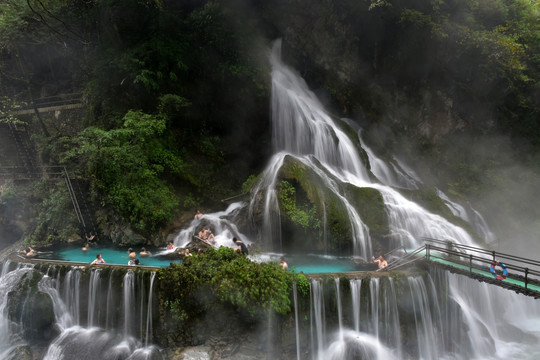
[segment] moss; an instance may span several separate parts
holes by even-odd
[[[351,201],[359,213],[363,221],[369,228],[372,235],[378,235],[382,236],[389,233],[388,221],[385,204],[382,195],[378,190],[371,188],[360,188],[349,184],[347,187],[347,191],[350,196]]]
[[[34,294],[38,291],[38,285],[43,276],[41,272],[36,270],[37,271],[31,271],[23,275],[23,276],[19,282],[17,287],[17,291],[21,293],[25,293]]]
[[[288,234],[290,238],[299,237],[298,232],[287,228],[296,227],[302,230],[301,237],[310,239],[309,246],[321,250],[329,250],[344,253],[350,253],[352,246],[352,232],[349,214],[343,201],[339,196],[343,195],[350,199],[352,204],[357,210],[365,224],[369,227],[371,234],[376,237],[383,237],[389,233],[387,216],[382,196],[379,191],[371,188],[359,188],[349,184],[343,184],[340,189],[342,194],[337,194],[330,190],[316,172],[291,157],[287,157],[279,174],[281,179],[278,188],[284,233]],[[341,183],[339,179],[333,179],[337,184]],[[323,239],[323,235],[327,235],[327,239]],[[331,179],[331,175],[327,174]]]

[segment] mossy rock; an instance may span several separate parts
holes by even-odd
[[[364,223],[369,227],[371,236],[382,237],[389,234],[388,220],[384,200],[381,193],[377,190],[373,188],[362,187],[362,188],[347,184],[346,186],[349,199],[360,215]]]
[[[48,294],[39,291],[38,284],[43,276],[39,271],[31,271],[23,276],[17,288],[8,294],[8,318],[12,321],[21,323],[22,327],[22,334],[23,338],[29,341],[50,341],[58,335],[58,331],[55,326],[56,321],[52,299]]]
[[[335,183],[338,189],[336,193],[329,189],[324,179],[311,168],[291,157],[287,157],[284,162],[279,174],[281,181],[278,187],[283,230],[288,239],[301,237],[305,238],[304,245],[316,250],[330,250],[342,253],[350,253],[352,249],[352,231],[348,211],[342,197],[346,197],[359,214],[362,220],[370,230],[370,235],[375,239],[384,239],[389,232],[384,202],[382,196],[378,190],[371,188],[360,188],[347,183],[343,183],[338,179],[327,173],[328,178]],[[322,237],[326,234],[326,240]]]
[[[34,358],[32,354],[32,352],[29,346],[25,345],[21,345],[14,348],[10,350],[8,354],[4,354],[5,358],[3,359],[8,360],[33,360]]]

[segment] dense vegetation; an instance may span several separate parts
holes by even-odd
[[[322,2],[274,0],[205,1],[129,0],[4,0],[0,5],[0,111],[4,114],[35,99],[65,93],[82,92],[88,115],[67,125],[37,118],[36,138],[42,162],[65,165],[91,182],[93,193],[103,207],[112,210],[142,233],[151,233],[181,212],[202,205],[212,207],[220,199],[240,193],[243,181],[261,170],[270,151],[268,140],[269,73],[266,50],[273,38],[284,37],[285,56],[313,86],[334,112],[361,122],[374,144],[395,153],[405,152],[427,163],[434,176],[444,181],[439,186],[457,196],[486,195],[491,187],[506,184],[496,171],[513,160],[465,149],[466,145],[487,135],[512,134],[509,150],[517,148],[526,165],[536,169],[540,143],[540,19],[540,4],[535,0],[387,0]],[[312,209],[296,207],[286,209],[305,224]],[[60,209],[52,190],[40,204]],[[283,182],[285,203],[293,204],[293,189]],[[535,175],[523,179],[529,185],[535,185]],[[35,236],[42,239],[49,235],[39,232]]]
[[[202,254],[184,258],[183,264],[172,264],[166,268],[161,268],[158,272],[158,276],[165,306],[176,319],[187,322],[194,322],[193,316],[200,317],[215,307],[217,303],[222,303],[232,306],[239,311],[247,313],[252,317],[263,316],[270,310],[283,314],[290,312],[293,283],[297,284],[298,291],[305,295],[309,292],[309,282],[305,275],[283,270],[276,262],[266,263],[259,263],[253,262],[246,257],[236,253],[230,248],[221,247],[217,250],[211,249]]]

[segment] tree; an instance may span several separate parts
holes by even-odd
[[[124,124],[120,129],[105,130],[95,127],[86,128],[75,140],[80,146],[68,151],[63,161],[69,161],[76,157],[80,163],[86,164],[86,173],[91,176],[98,191],[105,196],[106,202],[136,228],[147,232],[156,230],[158,226],[171,219],[179,201],[165,179],[166,176],[179,176],[183,174],[184,163],[171,145],[167,143],[166,128],[166,118],[161,115],[151,115],[136,111],[129,111],[124,117]]]

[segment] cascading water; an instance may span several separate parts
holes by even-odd
[[[525,359],[534,359],[540,350],[538,346],[539,327],[526,321],[522,313],[518,319],[507,316],[526,306],[526,314],[538,319],[540,305],[535,301],[499,288],[438,270],[432,268],[433,278],[407,277],[407,294],[400,294],[399,302],[391,279],[382,287],[378,279],[370,279],[367,288],[362,287],[362,280],[351,280],[352,322],[341,324],[342,316],[338,314],[338,331],[327,328],[325,294],[321,280],[311,280],[311,359],[399,359],[411,357],[421,359],[482,359],[486,358],[499,359],[509,355]],[[368,259],[372,250],[370,231],[342,191],[342,183],[378,190],[383,197],[394,247],[418,248],[422,243],[422,238],[451,239],[455,242],[468,245],[476,245],[470,233],[404,197],[396,188],[415,189],[423,183],[401,160],[388,165],[371,150],[363,146],[371,166],[371,171],[378,182],[372,181],[356,148],[296,73],[280,61],[280,42],[275,43],[272,58],[272,142],[276,152],[254,190],[249,210],[252,219],[258,209],[263,208],[263,220],[258,239],[281,249],[283,245],[278,202],[278,181],[281,169],[290,160],[308,168],[319,178],[320,183],[338,199],[347,210],[353,231],[353,255]],[[503,338],[499,330],[509,327],[532,342],[525,345],[526,350],[518,349],[519,340]],[[487,243],[493,240],[484,221],[470,221]],[[439,195],[455,215],[465,219],[466,211],[462,212],[458,205]],[[370,289],[368,298],[361,294],[362,289]],[[400,332],[405,321],[409,333]],[[398,308],[397,302],[407,304],[407,308]],[[359,129],[357,141],[363,145]],[[516,305],[516,310],[509,309],[510,304]]]
[[[174,239],[173,242],[176,247],[183,247],[189,243],[192,239],[193,234],[197,234],[197,233],[201,226],[210,227],[215,235],[215,246],[223,246],[230,247],[233,245],[231,241],[232,237],[237,237],[246,244],[250,244],[251,242],[247,237],[240,232],[232,219],[237,215],[238,211],[245,206],[243,202],[237,202],[228,206],[228,208],[224,211],[213,213],[204,214],[202,219],[194,219],[187,228],[181,230]]]
[[[370,165],[370,169],[375,176],[382,184],[399,188],[412,189],[418,189],[418,184],[421,183],[416,174],[410,169],[406,168],[404,164],[396,159],[392,159],[395,163],[388,165],[383,159],[379,158],[371,148],[366,145],[362,138],[360,129],[358,132],[358,137],[362,148],[366,153],[368,157]],[[347,119],[342,119],[345,121],[352,127],[356,127],[355,123]]]
[[[110,276],[104,277],[103,269],[90,269],[72,268],[63,273],[50,268],[37,277],[39,273],[31,267],[26,266],[13,268],[7,261],[3,266],[0,281],[0,359],[17,359],[30,348],[34,347],[33,340],[27,343],[24,339],[37,337],[40,345],[48,338],[50,342],[41,358],[46,360],[95,359],[162,359],[158,348],[149,344],[152,333],[152,288],[148,292],[148,297],[141,295],[141,301],[136,301],[137,289],[134,272],[128,271],[124,277],[124,286],[113,288],[109,287],[114,271],[106,272]],[[31,289],[25,290],[24,285],[41,277],[36,287],[42,295],[50,299],[57,330],[36,330],[47,333],[37,333],[33,326],[42,326],[47,313],[46,301]],[[146,333],[145,346],[133,334]],[[126,310],[125,316],[118,316],[118,306]],[[17,321],[12,317],[18,310],[21,314]],[[150,276],[150,287],[153,287],[154,272]],[[21,303],[15,295],[24,299]],[[113,311],[104,308],[109,305]],[[38,310],[41,314],[35,313],[36,305]],[[55,338],[54,331],[58,334]]]
[[[369,229],[358,212],[345,195],[342,188],[344,184],[351,184],[359,188],[371,188],[379,191],[383,198],[395,247],[406,247],[415,248],[421,245],[420,239],[427,237],[442,239],[451,239],[462,244],[475,244],[470,235],[463,229],[452,224],[440,216],[431,213],[417,204],[407,199],[398,191],[388,185],[400,185],[409,189],[419,182],[405,173],[393,171],[368,148],[364,148],[372,167],[378,174],[382,183],[371,181],[366,165],[360,156],[358,148],[325,110],[322,105],[300,77],[291,69],[280,61],[280,43],[276,41],[271,59],[272,69],[272,140],[276,153],[271,160],[254,191],[249,210],[252,219],[259,206],[262,198],[264,212],[260,237],[261,241],[270,242],[281,249],[283,243],[281,236],[280,211],[277,198],[279,174],[287,159],[291,159],[314,172],[327,191],[340,201],[348,214],[352,235],[352,255],[367,260],[372,256],[372,242]],[[363,139],[358,135],[357,142],[363,145]]]
[[[87,323],[91,328],[98,321],[94,318],[99,316],[98,311],[99,313],[99,308],[96,303],[96,297],[100,295],[100,277],[101,269],[92,269],[90,277],[89,286],[88,312],[88,319]]]
[[[325,330],[324,298],[323,293],[322,282],[317,279],[311,281],[311,322],[312,354],[318,354],[317,360],[325,359],[323,357],[323,350],[325,346],[326,335]]]
[[[424,275],[352,279],[348,288],[337,279],[329,284],[322,279],[311,279],[309,321],[300,313],[297,289],[294,285],[296,359],[319,359],[501,359],[506,358],[535,359],[540,357],[540,302],[490,285],[432,268]],[[328,114],[300,77],[280,62],[277,45],[272,59],[273,69],[273,142],[276,153],[256,186],[249,210],[250,217],[254,219],[259,197],[263,203],[264,218],[260,239],[282,249],[286,239],[282,239],[277,193],[279,173],[285,162],[291,159],[309,169],[343,206],[349,218],[352,231],[352,255],[368,259],[372,252],[370,230],[343,191],[343,184],[374,189],[380,192],[384,201],[392,234],[398,246],[419,247],[422,237],[449,239],[466,244],[475,244],[468,233],[404,197],[395,187],[414,189],[422,183],[401,161],[386,165],[373,151],[364,148],[371,164],[379,164],[370,171],[380,182],[373,181],[361,156],[353,143]],[[39,290],[51,298],[58,334],[46,349],[44,359],[161,359],[159,351],[151,345],[154,273],[147,279],[137,279],[138,274],[130,270],[118,281],[118,272],[114,270],[72,268],[64,274],[50,269],[39,283]],[[14,268],[7,262],[3,265],[0,280],[0,358],[8,358],[17,349],[31,346],[22,338],[25,324],[8,320],[6,309],[8,295],[32,269],[27,267]],[[215,228],[217,245],[231,246],[230,239],[235,235],[248,244],[252,241],[240,233],[233,220],[244,204],[235,202],[224,212],[206,214],[202,220],[194,220],[187,229],[181,231],[174,241],[177,246],[184,246],[203,223]],[[275,338],[275,315],[268,313],[267,348]],[[466,214],[447,198],[446,204],[464,218]],[[323,234],[327,228],[327,211],[323,202]],[[28,293],[22,307],[27,311]]]
[[[31,271],[31,268],[27,267],[18,268],[10,272],[8,271],[9,263],[5,263],[2,269],[2,277],[0,277],[0,358],[4,359],[11,357],[18,347],[27,345],[20,335],[20,328],[17,324],[13,324],[8,318],[6,314],[6,309],[9,292],[13,290],[18,284],[23,275]]]
[[[517,359],[536,359],[540,353],[539,339],[540,333],[538,323],[540,307],[536,300],[516,295],[504,289],[486,284],[458,275],[450,274],[438,268],[432,268],[426,276],[407,276],[403,278],[397,293],[391,278],[351,279],[350,284],[351,316],[343,316],[340,310],[333,314],[329,304],[341,304],[347,292],[329,292],[325,287],[335,287],[335,282],[325,282],[315,278],[311,282],[311,314],[312,320],[311,355],[309,359],[444,359],[504,359],[509,357]],[[496,296],[496,301],[490,301],[490,296]]]

